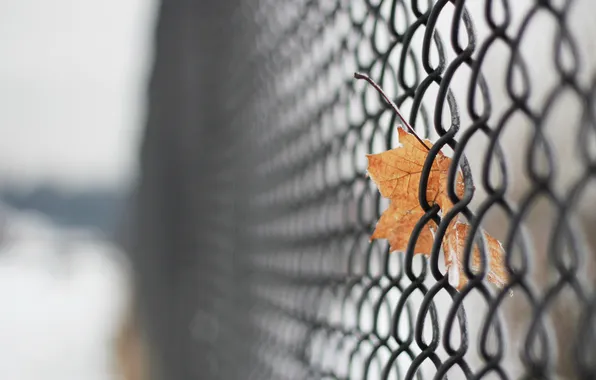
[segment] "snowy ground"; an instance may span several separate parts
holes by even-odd
[[[127,272],[122,253],[109,243],[87,231],[66,231],[54,226],[40,215],[2,211],[0,263],[0,379],[31,380],[36,379],[55,380],[106,380],[117,379],[113,354],[113,341],[124,314],[128,296]]]

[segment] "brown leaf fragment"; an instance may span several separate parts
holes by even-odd
[[[375,230],[371,236],[371,240],[383,238],[389,241],[391,251],[405,251],[412,231],[415,225],[425,213],[419,205],[418,200],[414,203],[398,199],[390,203],[389,207],[381,216]],[[429,227],[425,226],[417,240],[414,252],[429,255],[432,249],[433,241],[433,235]]]
[[[367,155],[369,161],[368,174],[378,187],[383,197],[390,199],[390,206],[382,215],[370,240],[384,238],[389,241],[391,251],[405,251],[412,232],[415,225],[425,213],[419,203],[418,194],[422,169],[428,155],[426,148],[412,135],[398,128],[400,147],[378,154]],[[447,195],[447,178],[451,160],[440,151],[433,162],[428,180],[426,194],[427,200],[431,205],[436,204],[445,212],[454,206]],[[433,242],[433,235],[431,228],[436,229],[434,222],[429,222],[423,229],[417,240],[415,253],[420,254],[430,255]],[[461,197],[464,191],[464,185],[461,173],[458,173],[456,193]],[[432,146],[431,141],[425,140],[427,146]]]
[[[466,239],[471,227],[467,223],[457,222],[448,228],[443,241],[443,247],[445,258],[445,263],[448,269],[449,282],[460,291],[465,286],[468,280],[464,273],[464,251]],[[500,242],[483,230],[481,230],[485,241],[485,247],[487,252],[488,266],[488,270],[486,276],[487,280],[501,288],[505,286],[508,281],[508,274],[504,260],[505,253]],[[472,254],[472,262],[470,267],[474,273],[478,273],[480,268],[481,262],[480,250],[477,244],[474,244]]]

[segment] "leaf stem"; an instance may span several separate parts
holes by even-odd
[[[355,72],[353,77],[356,79],[362,79],[366,81],[376,89],[381,95],[384,99],[392,108],[404,124],[410,133],[415,136],[415,137],[427,150],[431,150],[417,134],[413,128],[402,115],[399,109],[396,105],[386,94],[378,84],[373,81],[370,77],[366,75],[361,73]]]

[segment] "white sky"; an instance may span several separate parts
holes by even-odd
[[[11,184],[27,186],[48,182],[67,188],[94,187],[121,187],[129,185],[134,179],[137,149],[144,117],[145,83],[150,70],[153,26],[156,7],[155,0],[2,0],[0,4],[0,186]]]

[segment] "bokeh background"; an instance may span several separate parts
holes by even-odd
[[[0,2],[0,202],[1,206],[0,287],[0,377],[4,379],[74,379],[104,380],[120,378],[114,347],[130,301],[130,266],[119,245],[126,227],[129,193],[137,178],[137,154],[144,118],[146,85],[152,62],[153,31],[157,5],[154,0],[5,0]]]

